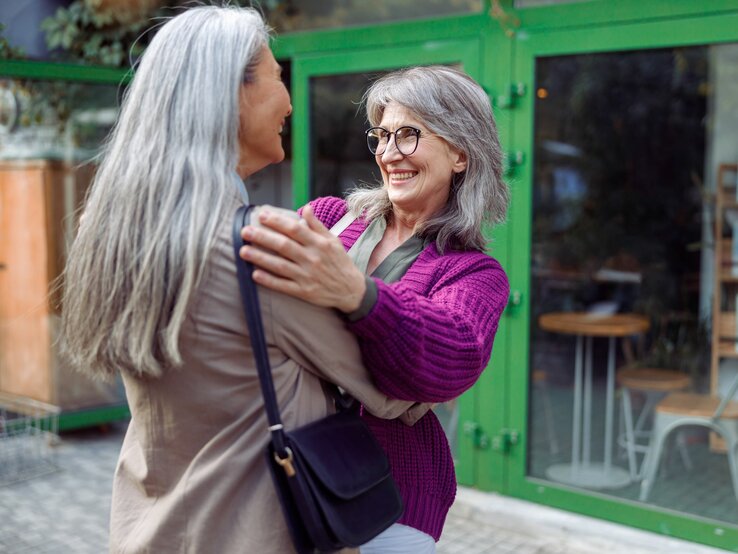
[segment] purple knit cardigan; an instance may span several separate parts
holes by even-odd
[[[388,284],[376,279],[378,290],[377,302],[368,315],[348,327],[358,337],[364,361],[380,390],[392,398],[425,402],[443,402],[455,399],[474,384],[488,363],[500,317],[509,297],[509,285],[505,273],[497,261],[483,253],[475,251],[450,251],[441,256],[433,243],[426,247],[399,282]],[[429,534],[437,541],[440,537],[447,514],[456,494],[456,481],[449,444],[438,420],[431,410],[411,428],[396,420],[381,420],[364,411],[363,417],[386,452],[405,505],[404,513],[399,522]],[[311,202],[316,215],[327,227],[333,226],[347,211],[346,202],[339,198],[325,197]],[[339,236],[348,251],[365,229],[368,223],[358,218]]]

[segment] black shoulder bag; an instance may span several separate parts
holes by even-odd
[[[392,525],[402,515],[403,505],[385,453],[360,417],[357,403],[350,396],[348,404],[333,385],[339,399],[337,412],[307,425],[288,431],[282,425],[269,364],[256,287],[251,277],[253,266],[239,257],[239,249],[244,243],[240,234],[242,227],[248,223],[251,206],[241,206],[235,215],[233,229],[233,242],[241,295],[259,375],[271,437],[267,452],[267,461],[296,550],[301,554],[360,546]]]

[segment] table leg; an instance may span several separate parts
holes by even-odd
[[[621,488],[632,482],[628,471],[612,465],[612,442],[614,405],[615,338],[610,338],[608,353],[605,417],[605,450],[603,462],[593,463],[590,458],[592,406],[593,397],[592,392],[593,338],[588,336],[585,353],[584,336],[578,334],[576,348],[572,434],[572,458],[570,463],[555,464],[546,469],[546,474],[549,479],[571,485],[592,489]]]
[[[582,463],[583,467],[588,468],[591,461],[591,430],[592,408],[592,369],[593,347],[593,338],[589,336],[586,339],[585,371],[584,390],[583,423],[583,448]]]
[[[611,471],[612,463],[612,433],[614,409],[614,390],[615,368],[615,337],[609,337],[608,354],[607,378],[606,399],[605,430],[604,461],[604,470],[607,474]]]
[[[581,421],[582,409],[582,377],[583,355],[583,338],[580,334],[577,338],[575,365],[575,374],[573,416],[572,439],[572,451],[571,474],[574,476],[579,472],[580,458]]]

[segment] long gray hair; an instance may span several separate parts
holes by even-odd
[[[441,253],[447,248],[484,250],[486,242],[481,230],[484,223],[498,224],[504,221],[509,199],[509,192],[502,175],[502,155],[495,123],[489,99],[481,87],[466,74],[447,66],[427,66],[399,70],[381,77],[370,86],[363,98],[369,123],[373,126],[379,125],[386,107],[393,101],[408,109],[433,133],[440,136],[467,156],[467,168],[453,178],[449,200],[444,210],[419,224],[415,231],[421,237],[433,239]],[[378,217],[392,218],[392,208],[386,187],[353,190],[347,197],[350,210],[358,217],[361,213],[370,221]]]
[[[182,364],[178,338],[194,291],[203,277],[205,261],[214,243],[216,232],[235,191],[234,174],[239,158],[239,96],[242,83],[252,80],[254,70],[269,39],[269,30],[257,11],[247,8],[205,6],[192,8],[171,19],[160,28],[143,55],[123,101],[119,118],[106,144],[65,270],[62,318],[62,348],[80,370],[103,376],[122,369],[140,375],[159,376],[165,369]]]

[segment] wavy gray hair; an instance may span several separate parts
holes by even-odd
[[[141,59],[124,99],[117,122],[106,143],[65,272],[62,318],[62,349],[81,370],[104,376],[123,369],[140,375],[159,376],[165,369],[182,364],[178,340],[191,298],[203,276],[205,260],[213,246],[216,232],[235,191],[234,177],[239,155],[239,96],[242,83],[253,79],[253,71],[269,41],[269,30],[258,12],[249,8],[203,6],[189,9],[167,21],[157,32]]]
[[[509,192],[502,175],[502,155],[492,109],[486,93],[472,78],[458,70],[445,66],[427,66],[399,70],[381,77],[370,86],[363,98],[369,123],[373,126],[379,125],[386,107],[394,101],[408,109],[433,133],[440,136],[467,156],[467,169],[453,178],[450,198],[444,210],[419,225],[416,231],[421,237],[434,239],[441,253],[447,248],[484,250],[486,241],[482,233],[482,224],[487,223],[497,224],[504,221],[509,199]],[[385,187],[353,190],[346,198],[350,209],[357,217],[362,213],[370,221],[378,217],[391,218],[392,206]]]

